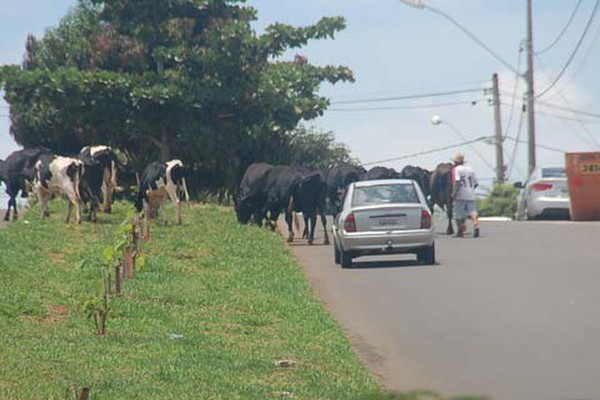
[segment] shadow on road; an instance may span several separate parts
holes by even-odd
[[[388,260],[372,261],[374,260],[358,261],[354,260],[352,265],[352,269],[372,269],[395,268],[403,268],[414,267],[425,268],[429,265],[420,264],[417,260]]]

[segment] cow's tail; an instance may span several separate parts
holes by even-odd
[[[139,190],[135,203],[135,205],[137,212],[141,212],[143,209],[143,191],[141,186],[139,186]]]
[[[182,179],[182,184],[184,191],[186,202],[189,202],[189,195],[188,191],[185,177],[183,178]]]

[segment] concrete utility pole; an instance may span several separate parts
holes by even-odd
[[[499,86],[498,81],[498,74],[494,73],[492,77],[493,101],[495,128],[495,139],[496,161],[496,183],[501,184],[505,183],[505,177],[503,153],[503,141],[500,106]]]
[[[526,40],[527,60],[527,70],[525,74],[525,78],[527,85],[526,100],[528,128],[528,172],[530,176],[536,166],[536,154],[535,131],[534,97],[534,77],[533,54],[532,0],[527,0],[527,36]]]

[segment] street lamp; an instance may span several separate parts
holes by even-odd
[[[419,9],[427,9],[445,18],[462,31],[509,69],[526,81],[527,89],[526,93],[528,130],[528,160],[529,174],[531,174],[535,168],[536,164],[535,123],[534,102],[535,97],[534,92],[533,42],[532,13],[532,0],[527,0],[527,25],[526,29],[527,69],[524,74],[520,74],[518,70],[496,53],[489,47],[463,26],[449,15],[442,11],[426,4],[421,0],[398,0],[401,2],[412,7]]]
[[[494,170],[493,166],[487,161],[487,160],[472,144],[462,133],[461,131],[452,124],[447,121],[442,119],[439,115],[433,115],[431,119],[431,124],[435,126],[441,125],[442,123],[446,125],[452,129],[459,137],[464,143],[469,145],[473,152],[476,153],[483,163],[491,169]]]

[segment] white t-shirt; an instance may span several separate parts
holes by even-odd
[[[458,165],[453,168],[452,174],[454,182],[459,182],[460,184],[456,197],[456,199],[461,200],[475,200],[475,188],[477,187],[478,183],[476,176],[473,170],[470,166],[462,164],[464,165]]]

